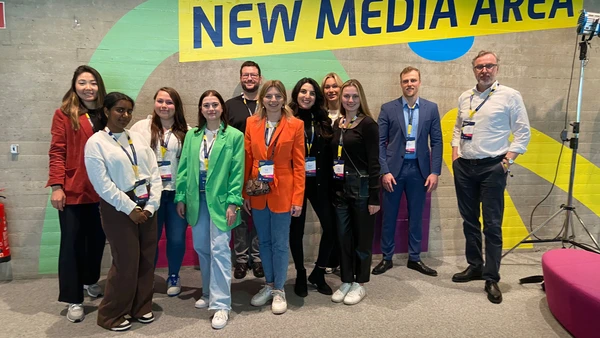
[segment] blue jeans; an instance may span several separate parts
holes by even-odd
[[[417,161],[405,159],[399,174],[395,179],[397,184],[391,193],[383,188],[383,216],[381,240],[381,248],[384,260],[392,260],[395,249],[395,235],[397,224],[397,217],[400,205],[402,195],[404,192],[407,200],[409,233],[408,244],[409,261],[420,261],[422,234],[422,223],[423,213],[426,197],[425,179],[423,178]]]
[[[203,285],[202,286],[203,296],[209,298],[209,310],[231,310],[231,272],[232,268],[231,257],[231,251],[229,245],[231,237],[231,231],[223,232],[211,221],[207,204],[206,195],[202,192],[200,195],[200,205],[198,222],[192,228],[193,244],[195,250],[198,254]]]
[[[266,283],[273,283],[276,290],[283,290],[287,275],[289,260],[289,239],[291,215],[290,212],[279,213],[275,213],[269,210],[268,206],[264,209],[260,210],[252,208],[252,215],[259,239],[260,257],[262,262],[265,275]]]
[[[178,275],[180,270],[185,252],[186,240],[187,220],[183,219],[177,214],[176,207],[176,203],[174,203],[175,191],[170,191],[164,190],[162,193],[160,206],[157,212],[157,240],[161,239],[163,228],[163,223],[166,232],[167,248],[166,252],[168,263],[168,267],[169,275],[173,274]],[[158,257],[158,245],[154,264],[156,264]]]

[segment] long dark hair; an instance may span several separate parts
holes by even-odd
[[[198,105],[198,124],[197,129],[194,133],[199,133],[206,124],[206,119],[202,113],[202,103],[205,98],[211,96],[217,97],[221,105],[222,109],[222,113],[220,119],[223,124],[224,124],[223,131],[225,131],[229,124],[228,121],[229,120],[227,107],[223,98],[220,93],[215,90],[206,90],[200,97]]]
[[[98,87],[96,103],[96,108],[101,108],[103,105],[103,101],[106,95],[106,90],[101,76],[97,70],[87,65],[82,65],[77,67],[73,75],[70,88],[63,97],[61,107],[62,112],[69,117],[73,130],[77,131],[80,127],[79,120],[79,116],[88,112],[88,110],[79,97],[76,92],[76,81],[79,76],[84,73],[90,73],[95,79]]]
[[[321,128],[321,133],[322,137],[328,140],[332,138],[333,134],[332,123],[325,108],[325,99],[320,87],[314,79],[305,77],[299,80],[293,89],[291,95],[291,99],[289,106],[293,111],[295,116],[302,119],[298,102],[298,96],[303,85],[307,83],[313,86],[315,93],[315,102],[309,111],[314,117],[315,121]]]
[[[133,99],[127,95],[120,92],[112,92],[108,94],[104,97],[104,99],[103,106],[105,110],[105,113],[111,109],[116,105],[118,101],[124,100],[130,102],[132,106],[132,110],[135,106],[135,103]]]
[[[180,96],[176,90],[170,87],[162,87],[154,94],[154,101],[160,91],[166,92],[171,98],[174,104],[175,108],[174,122],[171,128],[172,133],[175,135],[182,146],[188,129],[186,119],[185,121],[184,108]],[[162,140],[164,136],[164,132],[160,118],[153,110],[151,128],[151,148],[155,150],[160,142],[157,140]]]

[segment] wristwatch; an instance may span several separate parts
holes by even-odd
[[[511,158],[506,157],[503,159],[506,159],[508,164],[508,165],[512,165],[514,164],[514,160]]]

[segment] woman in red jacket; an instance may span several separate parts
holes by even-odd
[[[52,138],[49,153],[49,179],[46,185],[52,187],[51,204],[58,210],[61,233],[59,260],[59,301],[69,303],[67,319],[72,322],[81,322],[85,316],[83,305],[83,289],[92,297],[100,297],[104,293],[97,283],[100,276],[100,267],[106,239],[101,224],[99,209],[99,198],[89,180],[84,163],[84,147],[89,137],[99,130],[103,130],[106,124],[106,115],[102,112],[103,102],[106,92],[101,75],[93,68],[82,64],[75,70],[71,83],[71,87],[64,96],[61,107],[55,111],[51,129]]]

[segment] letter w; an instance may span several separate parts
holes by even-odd
[[[271,19],[268,21],[267,11],[265,3],[257,3],[258,8],[264,43],[272,43],[274,39],[278,19],[281,18],[284,34],[285,42],[294,41],[297,29],[302,2],[302,0],[295,0],[294,5],[291,22],[290,22],[287,8],[282,4],[276,5],[273,9]],[[268,25],[270,20],[270,26]]]

